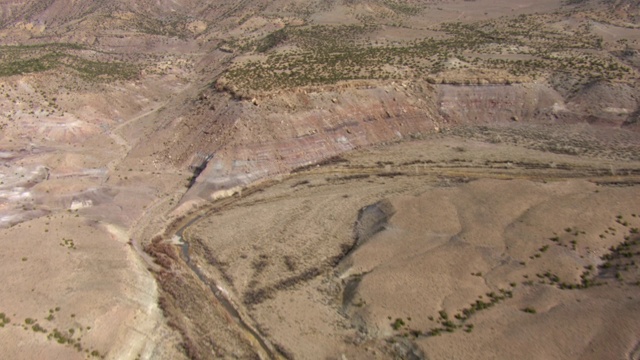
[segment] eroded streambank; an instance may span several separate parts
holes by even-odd
[[[435,209],[418,207],[415,211],[440,219],[442,231],[427,231],[436,245],[451,239],[451,246],[461,246],[469,241],[450,221],[471,221],[479,215],[455,215],[443,194],[460,192],[478,181],[490,192],[501,188],[500,184],[526,184],[527,190],[544,188],[550,191],[571,179],[581,179],[574,185],[581,192],[595,184],[627,184],[632,194],[640,165],[637,161],[551,153],[537,149],[528,141],[528,147],[466,139],[462,136],[439,136],[429,140],[404,143],[346,154],[343,161],[301,171],[279,180],[248,188],[238,195],[213,202],[174,223],[163,238],[156,238],[147,248],[162,268],[155,274],[163,291],[161,305],[171,324],[181,332],[188,355],[193,358],[230,357],[243,358],[296,357],[339,357],[356,358],[423,357],[426,341],[436,341],[426,335],[430,327],[426,316],[438,315],[437,304],[453,315],[456,305],[451,300],[470,301],[468,291],[476,286],[454,282],[481,280],[482,276],[467,278],[463,270],[444,287],[447,301],[439,299],[443,290],[406,280],[431,277],[413,265],[420,276],[409,276],[395,259],[406,252],[417,260],[434,249],[431,245],[403,244],[403,235],[410,228],[433,222],[429,217],[401,225],[387,223],[396,210],[381,200],[403,196],[410,197],[440,189],[445,192],[432,199]],[[491,268],[479,271],[487,250],[482,250],[477,257],[469,257],[463,267],[475,267],[470,273],[490,273]],[[488,281],[476,296],[505,288],[494,280]],[[170,242],[173,235],[181,236],[189,246]],[[482,195],[482,199],[500,199],[503,194]],[[395,295],[415,300],[410,307]],[[510,254],[528,261],[525,252]],[[603,195],[613,187],[601,186]],[[506,308],[518,306],[521,299]],[[472,211],[460,206],[459,212]]]
[[[225,358],[239,358],[280,359],[286,358],[253,324],[251,318],[240,309],[222,285],[222,281],[216,279],[209,273],[205,274],[199,266],[197,261],[192,260],[191,247],[188,235],[184,233],[194,224],[214,212],[215,208],[205,207],[178,218],[169,225],[163,236],[155,236],[144,250],[153,257],[160,268],[155,271],[156,278],[164,291],[159,301],[161,307],[169,321],[170,326],[179,331],[183,339],[182,346],[187,356],[192,359]]]
[[[185,231],[191,226],[202,219],[206,215],[200,215],[191,220],[176,232],[174,236],[181,242],[182,255],[182,259],[188,266],[202,283],[207,285],[216,299],[229,316],[234,320],[236,324],[247,337],[248,340],[251,344],[260,358],[277,359],[284,358],[284,354],[280,353],[250,322],[252,322],[246,314],[241,314],[238,306],[229,296],[229,292],[219,285],[215,280],[211,279],[205,275],[194,261],[192,261],[190,253],[190,243],[188,237],[185,236]]]

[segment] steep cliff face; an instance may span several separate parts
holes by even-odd
[[[271,175],[287,173],[295,168],[315,163],[349,150],[369,145],[401,140],[440,130],[444,124],[435,110],[436,89],[426,84],[391,84],[379,86],[362,85],[321,92],[302,90],[240,104],[232,100],[231,110],[225,105],[223,113],[227,116],[217,119],[221,124],[216,135],[214,129],[203,131],[220,141],[201,143],[198,151],[187,161],[197,166],[198,160],[210,156],[210,160],[187,195],[186,199],[208,198],[220,191],[243,185]]]
[[[295,168],[316,163],[352,149],[411,138],[461,125],[521,121],[548,121],[553,122],[580,121],[580,115],[571,109],[560,94],[548,86],[539,84],[490,85],[476,86],[430,85],[426,83],[396,82],[351,84],[324,90],[310,89],[293,91],[250,101],[233,100],[218,93],[201,94],[202,105],[192,115],[178,118],[164,130],[166,144],[173,138],[172,146],[167,147],[163,154],[174,162],[190,164],[198,176],[183,201],[211,199],[230,190],[273,175],[288,173]],[[174,141],[181,138],[190,141]]]
[[[638,93],[631,85],[623,84],[595,82],[587,85],[571,96],[567,101],[568,106],[570,110],[578,114],[583,118],[590,123],[606,124],[616,126],[624,125],[631,115],[638,108]]]
[[[463,86],[405,82],[401,83],[366,83],[345,85],[328,89],[311,89],[283,92],[261,99],[239,101],[213,93],[200,96],[205,102],[195,114],[178,119],[164,130],[174,139],[186,138],[190,141],[176,141],[164,151],[165,157],[171,157],[174,162],[191,164],[192,169],[196,169],[197,178],[183,200],[210,199],[237,187],[274,175],[288,173],[295,168],[316,163],[352,149],[411,138],[461,125],[519,122],[577,123],[583,122],[604,124],[617,127],[630,125],[637,103],[632,91],[611,85],[595,84],[567,99],[549,86],[535,83],[503,85]],[[604,97],[612,99],[602,102],[596,99]]]
[[[442,117],[448,121],[459,124],[492,123],[506,121],[527,121],[549,119],[554,115],[567,110],[564,99],[554,90],[544,85],[531,83],[531,84],[473,86],[461,86],[443,85],[439,87],[438,110]]]

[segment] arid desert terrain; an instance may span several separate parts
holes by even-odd
[[[414,0],[138,1],[0,0],[0,277],[0,358],[14,359],[640,359],[640,5],[632,0]]]

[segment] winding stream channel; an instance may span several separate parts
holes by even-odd
[[[238,310],[236,305],[224,294],[227,292],[205,276],[197,265],[192,260],[189,251],[190,245],[185,235],[185,231],[191,226],[207,216],[207,214],[197,216],[189,221],[175,232],[175,237],[179,238],[180,242],[182,257],[185,262],[201,282],[209,288],[211,292],[220,303],[230,317],[234,319],[237,324],[248,337],[251,343],[256,347],[256,351],[263,359],[265,354],[268,359],[284,359],[285,357],[278,351],[274,347],[262,334],[245,320]]]

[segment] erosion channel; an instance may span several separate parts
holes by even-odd
[[[547,349],[535,347],[519,338],[528,332],[513,333],[514,327],[533,330],[554,329],[562,321],[564,330],[548,330],[549,338],[564,336],[563,341],[594,359],[604,354],[596,343],[609,340],[617,353],[630,353],[638,341],[637,265],[633,262],[615,263],[621,249],[634,248],[640,220],[637,204],[640,159],[628,157],[630,149],[639,149],[634,141],[618,141],[604,157],[578,147],[572,154],[551,153],[536,137],[539,128],[533,125],[515,127],[461,128],[425,139],[361,150],[334,157],[323,166],[311,167],[246,188],[240,193],[210,203],[176,220],[163,236],[155,238],[147,250],[163,268],[155,273],[163,292],[159,303],[173,326],[181,332],[187,352],[192,358],[222,357],[259,358],[437,358],[447,354],[453,344],[466,343],[460,355],[482,350],[486,355],[531,351],[542,357]],[[595,144],[577,141],[591,134],[582,127],[565,127],[547,141]],[[596,330],[605,317],[630,330],[612,337]],[[593,315],[574,324],[568,320],[586,311]],[[629,140],[624,133],[614,130],[603,136]],[[613,267],[618,275],[602,276],[604,267]],[[499,337],[511,337],[513,341],[496,347]],[[373,213],[369,226],[358,214]]]
[[[248,336],[250,341],[256,344],[256,351],[260,354],[267,355],[268,358],[276,359],[281,357],[273,347],[254,327],[244,320],[246,316],[241,315],[237,307],[228,297],[228,292],[224,289],[217,286],[215,282],[205,276],[195,263],[192,262],[189,251],[189,242],[184,233],[186,229],[207,215],[199,215],[190,221],[176,232],[175,235],[181,241],[182,253],[183,259],[189,267],[195,274],[201,282],[209,287],[212,293],[220,303],[225,311],[235,320],[238,325]]]

